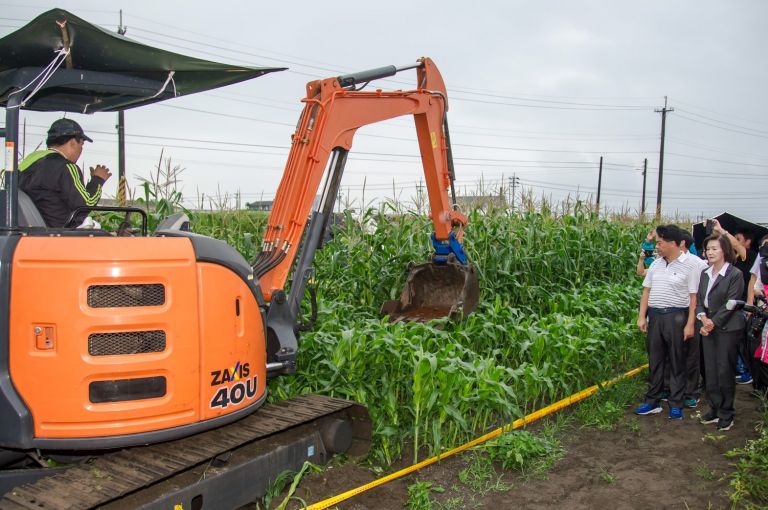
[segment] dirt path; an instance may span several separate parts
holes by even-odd
[[[722,454],[733,448],[743,446],[748,439],[757,437],[755,426],[759,419],[757,400],[748,395],[752,386],[738,386],[735,425],[730,431],[719,433],[714,425],[702,425],[691,417],[705,406],[687,413],[684,421],[670,422],[664,414],[636,418],[628,409],[621,423],[613,432],[570,426],[562,440],[567,454],[551,469],[546,480],[526,479],[513,472],[503,473],[503,481],[513,488],[500,492],[477,493],[462,483],[458,475],[472,459],[471,454],[460,454],[407,477],[366,492],[338,505],[338,509],[403,509],[408,499],[408,486],[418,480],[429,482],[445,490],[432,496],[439,504],[434,508],[487,508],[495,510],[510,508],[546,509],[553,508],[584,509],[659,509],[666,508],[685,509],[730,508],[726,492],[729,483],[722,476],[732,470],[731,461]],[[302,480],[297,494],[309,504],[377,479],[375,473],[353,464],[332,467]]]

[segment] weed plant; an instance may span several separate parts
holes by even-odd
[[[558,435],[552,433],[548,429],[544,429],[540,434],[534,434],[526,430],[508,432],[485,444],[482,449],[486,451],[492,461],[497,462],[505,469],[518,470],[525,476],[544,477],[553,465],[565,454]]]
[[[408,499],[405,506],[410,510],[431,510],[434,506],[434,502],[431,496],[432,493],[437,492],[443,492],[444,490],[441,486],[436,486],[430,482],[418,481],[408,486]]]

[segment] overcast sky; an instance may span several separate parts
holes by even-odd
[[[460,193],[477,191],[481,178],[487,190],[505,184],[516,174],[523,189],[560,199],[597,190],[599,157],[604,157],[602,202],[612,208],[640,209],[643,158],[648,158],[648,211],[655,208],[659,155],[660,109],[667,95],[674,112],[668,114],[663,206],[666,215],[710,216],[725,210],[752,220],[767,222],[768,158],[768,68],[764,54],[768,45],[768,1],[522,1],[365,2],[338,4],[284,1],[178,2],[62,0],[51,6],[32,0],[29,5],[0,3],[0,36],[4,36],[51,7],[59,7],[110,30],[116,30],[121,7],[128,37],[154,46],[206,59],[236,64],[290,67],[289,71],[271,74],[246,83],[127,112],[127,171],[130,184],[151,171],[165,146],[164,154],[183,167],[183,192],[189,205],[200,195],[241,193],[244,201],[272,199],[280,178],[307,81],[390,64],[405,64],[421,56],[431,56],[441,71],[449,91],[449,118]],[[378,197],[410,199],[422,175],[412,120],[403,118],[359,130],[343,181],[343,193],[360,203],[364,181],[366,202]],[[116,173],[116,113],[73,116],[96,141],[87,147],[79,164],[84,168],[104,161]],[[57,115],[23,112],[27,125],[27,153],[43,141],[46,128]],[[377,81],[372,87],[406,88],[415,83],[415,71],[406,71],[392,80]],[[107,194],[115,194],[115,178],[107,184]]]

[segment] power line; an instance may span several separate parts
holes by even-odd
[[[722,130],[759,138],[763,138],[768,139],[768,135],[764,135],[725,127],[719,125],[704,121],[695,119],[687,116],[683,114],[679,114],[678,117],[695,123],[705,125],[716,128]]]
[[[768,131],[763,131],[753,128],[724,121],[716,118],[706,116],[692,112],[688,110],[678,108],[678,110],[703,119],[720,123],[728,126],[733,127],[744,130],[750,131],[754,131],[760,134],[768,136]]]

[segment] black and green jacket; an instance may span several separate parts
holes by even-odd
[[[105,182],[102,178],[93,176],[86,186],[83,182],[83,174],[79,167],[53,149],[34,151],[19,164],[20,175],[19,182],[20,189],[30,196],[40,212],[48,227],[62,228],[75,208],[85,206],[96,206],[101,196],[102,186]],[[70,226],[77,226],[84,220],[88,213],[83,211]]]

